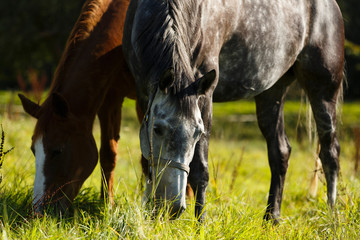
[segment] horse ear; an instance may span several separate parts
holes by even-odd
[[[168,88],[172,86],[175,80],[173,69],[170,68],[165,71],[160,78],[159,85],[159,89],[162,91],[166,92]]]
[[[33,117],[38,119],[39,116],[38,115],[41,107],[37,104],[33,102],[27,98],[23,95],[22,94],[18,94],[19,97],[21,101],[24,111]]]
[[[209,71],[211,72],[206,73],[203,77],[198,80],[197,89],[197,94],[199,95],[203,95],[207,93],[211,88],[216,78],[216,71],[214,70]]]
[[[68,104],[64,97],[58,93],[52,93],[52,104],[54,112],[58,115],[65,118],[66,117],[68,116],[69,108]]]

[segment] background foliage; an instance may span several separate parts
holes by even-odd
[[[346,94],[347,99],[360,98],[360,13],[360,1],[356,0],[339,0],[338,3],[342,11],[344,20],[345,28],[346,42],[345,46],[346,62],[346,69],[349,86],[347,89]]]
[[[55,69],[64,47],[68,36],[81,10],[81,8],[85,0],[40,0],[34,1],[22,0],[12,1],[6,0],[0,2],[0,88],[5,89],[18,87],[17,79],[19,75],[28,78],[28,72],[34,70],[46,74],[50,80]]]
[[[34,1],[22,0],[12,1],[0,1],[0,89],[18,89],[17,79],[21,77],[29,82],[34,70],[39,73],[47,76],[47,84],[50,84],[50,80],[60,57],[66,41],[72,27],[80,13],[81,7],[85,0],[40,0]],[[360,5],[360,1],[356,0],[339,0],[338,2],[343,13],[346,31],[346,59],[347,65],[346,69],[347,73],[349,86],[346,91],[346,99],[360,99]]]

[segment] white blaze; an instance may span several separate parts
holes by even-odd
[[[43,200],[43,197],[45,189],[45,180],[44,171],[45,155],[42,137],[39,137],[36,141],[34,145],[35,151],[36,169],[34,186],[33,195],[33,206],[36,208],[40,207]]]

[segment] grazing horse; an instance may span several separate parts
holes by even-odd
[[[209,182],[208,159],[209,138],[212,120],[212,102],[221,102],[255,97],[258,124],[267,143],[269,164],[271,169],[271,182],[267,208],[264,218],[277,222],[279,218],[284,184],[291,148],[284,129],[283,108],[285,95],[290,84],[296,79],[304,89],[310,101],[315,119],[321,147],[320,156],[326,177],[328,202],[331,207],[335,206],[337,180],[339,169],[339,144],[335,133],[337,97],[341,95],[344,59],[344,30],[342,16],[335,0],[230,0],[226,1],[214,0],[190,0],[186,1],[174,0],[132,0],[129,5],[124,29],[123,46],[125,57],[135,78],[137,96],[141,110],[146,113],[140,131],[140,143],[143,156],[149,160],[146,193],[155,199],[171,200],[171,213],[179,215],[185,208],[185,188],[187,179],[196,193],[195,215],[202,221],[205,202],[205,192]]]
[[[124,59],[122,51],[122,37],[126,11],[129,4],[129,0],[87,0],[68,40],[62,57],[56,71],[48,97],[41,106],[28,100],[23,95],[19,95],[25,111],[37,119],[31,147],[36,159],[36,169],[33,198],[34,211],[40,213],[46,204],[58,207],[63,211],[67,208],[78,193],[83,183],[92,172],[98,161],[98,153],[92,133],[93,123],[97,113],[101,127],[101,139],[100,160],[103,178],[102,191],[102,198],[106,192],[111,202],[113,195],[113,172],[116,163],[117,145],[120,129],[122,104],[125,97],[135,99],[135,88],[134,81]]]

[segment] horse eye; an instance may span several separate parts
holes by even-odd
[[[200,137],[199,138],[204,134],[204,131],[203,131],[199,128],[195,130],[194,134],[194,138]]]
[[[156,135],[160,136],[163,135],[163,131],[161,127],[156,125],[153,127],[153,131]]]

